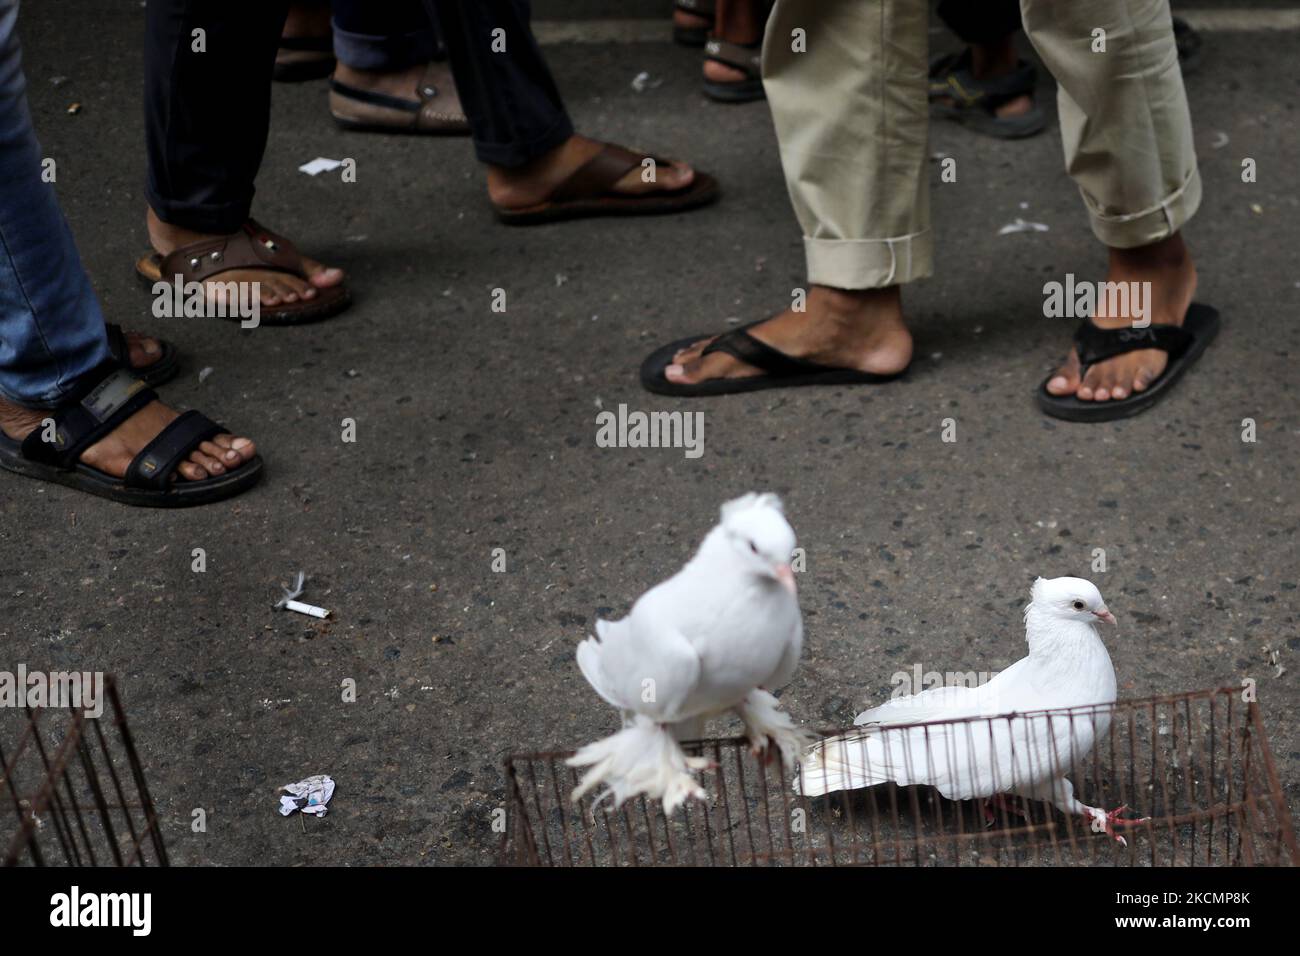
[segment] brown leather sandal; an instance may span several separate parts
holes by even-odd
[[[287,273],[306,279],[301,256],[292,242],[249,219],[239,231],[229,236],[193,243],[177,249],[166,256],[151,251],[138,258],[135,268],[138,276],[148,288],[161,280],[172,284],[178,276],[184,286],[192,282],[202,283],[230,270],[255,269]],[[344,284],[325,288],[317,288],[314,298],[260,308],[260,323],[270,325],[289,325],[321,320],[338,314],[350,304],[352,296]],[[238,321],[240,317],[231,310],[225,317]]]
[[[469,135],[470,127],[456,92],[449,68],[444,64],[430,62],[416,90],[419,99],[413,100],[356,88],[332,78],[328,105],[336,124],[342,128],[362,131],[435,135]]]
[[[494,205],[495,214],[502,222],[513,225],[527,225],[578,218],[601,216],[622,216],[675,213],[703,206],[717,199],[720,193],[718,182],[710,175],[697,170],[691,185],[673,191],[659,190],[636,194],[614,192],[614,185],[629,172],[642,167],[644,160],[651,157],[659,167],[671,165],[671,161],[635,152],[606,142],[600,151],[559,185],[545,201],[528,207],[508,208]]]

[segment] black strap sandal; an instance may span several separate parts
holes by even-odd
[[[151,364],[138,368],[130,366],[129,345],[121,326],[115,323],[106,323],[109,353],[119,366],[130,369],[135,375],[151,387],[156,387],[169,381],[175,377],[179,369],[179,353],[176,347],[169,341],[158,339],[162,354]]]
[[[708,21],[708,26],[690,27],[679,26],[674,22],[673,29],[673,41],[679,45],[696,48],[704,46],[715,19],[715,0],[676,0],[676,9],[696,16]]]
[[[91,383],[78,398],[49,413],[54,426],[40,425],[20,442],[0,433],[0,467],[25,476],[56,483],[130,505],[152,507],[181,507],[203,504],[227,498],[247,490],[260,479],[264,466],[260,455],[224,475],[196,481],[171,480],[178,465],[204,441],[228,430],[194,410],[181,413],[133,458],[123,479],[114,477],[78,461],[81,453],[158,397],[151,388],[127,370],[107,363],[99,376],[88,376]]]
[[[752,336],[747,330],[760,323],[756,322],[720,335],[703,350],[704,355],[723,352],[762,370],[765,374],[747,377],[714,379],[694,384],[673,383],[665,377],[664,370],[672,363],[677,352],[709,337],[708,333],[685,338],[661,347],[646,358],[639,371],[643,387],[654,393],[681,397],[708,396],[748,392],[773,388],[818,385],[880,384],[899,378],[907,370],[885,375],[828,366],[790,356]]]
[[[1169,353],[1166,368],[1143,392],[1131,392],[1126,398],[1103,401],[1084,401],[1073,395],[1057,397],[1046,391],[1046,385],[1056,373],[1050,374],[1037,389],[1037,400],[1041,410],[1052,417],[1079,422],[1102,422],[1133,416],[1151,407],[1163,398],[1187,369],[1198,359],[1218,333],[1221,324],[1218,311],[1207,305],[1192,303],[1181,326],[1154,324],[1142,329],[1135,328],[1101,329],[1088,320],[1084,321],[1075,333],[1075,347],[1080,360],[1082,377],[1090,366],[1122,354],[1144,349],[1161,349]]]
[[[705,48],[705,58],[740,71],[745,75],[743,80],[723,82],[703,79],[703,89],[706,95],[717,101],[733,103],[754,101],[765,98],[761,68],[762,43],[741,44],[710,37]]]
[[[1014,71],[1001,76],[977,80],[972,73],[970,49],[961,52],[939,56],[931,62],[929,73],[929,96],[932,113],[961,123],[976,131],[996,138],[1015,139],[1034,135],[1045,128],[1047,120],[1036,100],[1028,112],[1015,116],[999,117],[995,112],[1000,106],[1020,96],[1034,97],[1037,78],[1035,67],[1021,60]]]

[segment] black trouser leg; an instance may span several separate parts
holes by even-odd
[[[530,6],[527,0],[423,0],[445,44],[461,101],[470,122],[477,156],[484,163],[507,167],[521,166],[560,146],[575,132],[560,95],[530,28]]]
[[[199,232],[226,234],[236,231],[249,215],[256,176],[267,141],[274,57],[288,8],[288,0],[148,0],[146,11],[145,74],[145,130],[149,166],[145,198],[162,221]]]

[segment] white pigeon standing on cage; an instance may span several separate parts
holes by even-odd
[[[596,633],[577,646],[577,662],[585,678],[604,700],[619,710],[625,726],[617,733],[581,748],[567,763],[589,768],[572,795],[575,802],[595,786],[604,785],[617,804],[639,793],[662,801],[667,815],[688,798],[706,796],[692,772],[710,765],[704,757],[688,757],[678,742],[701,737],[706,719],[732,710],[741,719],[756,754],[775,744],[787,766],[793,768],[811,736],[797,728],[769,691],[787,683],[795,672],[802,647],[802,624],[791,560],[797,542],[776,495],[751,493],[722,505],[720,522],[707,534],[695,555],[677,574],[641,595],[626,618],[613,622],[597,620]]]
[[[794,791],[811,796],[887,783],[932,785],[949,800],[984,799],[1006,808],[1005,794],[1047,801],[1063,812],[1087,817],[1094,829],[1126,842],[1113,828],[1146,821],[1120,818],[1125,806],[1109,812],[1077,801],[1067,773],[1082,764],[1095,742],[1108,734],[1116,689],[1115,669],[1097,630],[1099,622],[1116,623],[1095,585],[1082,578],[1036,579],[1024,616],[1029,654],[978,687],[939,687],[894,699],[858,715],[853,723],[865,729],[821,740],[806,753]],[[1082,708],[1075,715],[1019,716],[996,720],[966,720],[1063,708]]]

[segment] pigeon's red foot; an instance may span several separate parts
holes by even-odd
[[[771,737],[767,736],[757,743],[751,742],[750,752],[755,758],[759,758],[764,765],[771,765],[778,757],[780,752],[775,740]]]
[[[1138,826],[1148,822],[1150,817],[1131,819],[1120,816],[1129,809],[1126,804],[1108,812],[1098,809],[1090,809],[1091,826],[1093,831],[1099,833],[1103,832],[1110,836],[1122,846],[1127,847],[1127,839],[1115,832],[1116,828],[1121,828]]]

